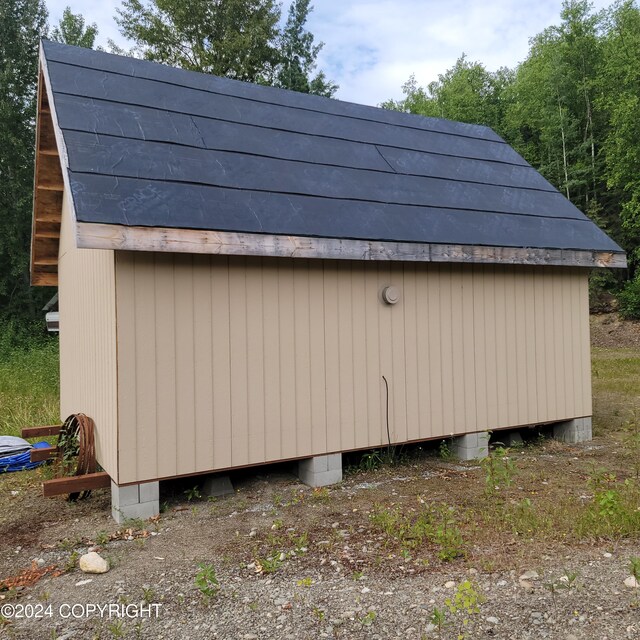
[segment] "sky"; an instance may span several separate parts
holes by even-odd
[[[326,43],[318,59],[318,68],[324,70],[328,78],[340,85],[336,98],[375,106],[389,98],[398,99],[402,97],[402,86],[413,73],[419,85],[425,86],[451,67],[464,51],[470,60],[482,62],[489,71],[503,66],[512,67],[527,57],[529,38],[551,25],[559,22],[562,0],[315,0],[307,26],[317,40]],[[66,5],[75,13],[81,13],[89,23],[95,22],[99,28],[98,44],[105,45],[109,37],[125,48],[132,46],[120,34],[113,18],[121,0],[45,0],[50,14],[49,25],[56,25]],[[592,0],[596,10],[609,6],[613,0]],[[291,0],[283,0],[284,17]]]

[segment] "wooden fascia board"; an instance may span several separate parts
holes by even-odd
[[[376,241],[306,237],[151,227],[141,227],[79,222],[76,226],[78,248],[208,254],[330,259],[466,263],[483,264],[542,265],[592,268],[596,267],[625,268],[627,264],[625,253],[575,250],[476,246]]]

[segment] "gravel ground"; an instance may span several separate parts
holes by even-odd
[[[450,492],[452,499],[464,485],[474,486],[481,481],[477,467],[454,464],[427,457],[415,464],[348,476],[343,485],[318,494],[285,474],[239,479],[237,494],[214,502],[177,500],[144,536],[135,528],[118,532],[105,513],[109,498],[102,491],[77,508],[60,501],[44,503],[57,505],[62,517],[43,512],[50,520],[27,534],[23,530],[19,547],[3,536],[0,542],[1,576],[16,575],[33,561],[64,568],[76,553],[85,553],[103,530],[117,538],[98,548],[113,566],[107,574],[88,575],[75,568],[57,577],[48,576],[15,594],[1,593],[0,606],[39,608],[41,619],[13,619],[0,630],[2,636],[19,639],[64,638],[255,639],[367,638],[385,640],[389,638],[539,638],[615,640],[640,637],[639,591],[625,586],[631,556],[640,555],[637,542],[566,543],[514,540],[502,535],[491,545],[491,532],[474,540],[481,546],[469,548],[464,558],[442,563],[429,549],[422,554],[403,554],[369,523],[370,508],[382,499],[409,500],[427,490]],[[552,453],[522,451],[520,465],[529,457],[565,468],[568,460],[581,460],[607,449],[606,443],[575,448],[554,447]],[[448,617],[440,630],[431,622],[434,608],[445,610],[445,599],[454,597],[468,580],[479,599]],[[128,611],[135,616],[146,605],[150,614],[129,618],[89,616],[78,605],[96,605],[134,605]],[[213,565],[221,588],[211,597],[205,597],[193,582],[200,562]],[[260,571],[260,555],[272,545],[284,551],[276,572]],[[30,491],[28,500],[42,501]]]
[[[622,535],[572,537],[572,523],[594,499],[591,481],[598,468],[607,470],[612,488],[626,480],[637,482],[638,448],[628,450],[628,434],[616,433],[637,405],[640,323],[621,323],[613,314],[592,317],[592,343],[613,358],[621,347],[627,349],[619,365],[601,354],[594,375],[595,440],[575,447],[543,440],[509,453],[516,469],[513,484],[494,495],[486,496],[486,469],[439,459],[437,446],[413,449],[402,465],[348,473],[341,485],[317,491],[301,485],[285,466],[263,468],[234,476],[235,495],[213,501],[199,498],[191,480],[160,484],[165,512],[155,522],[131,522],[123,530],[111,520],[108,491],[96,491],[90,499],[76,504],[40,496],[43,469],[0,477],[0,637],[19,640],[202,639],[242,640],[373,639],[458,640],[462,638],[623,640],[640,638],[640,589],[628,586],[632,557],[640,557],[640,526]],[[462,535],[459,552],[443,561],[440,548],[430,542],[405,548],[374,519],[377,513],[413,515],[427,504],[455,518]],[[79,556],[94,547],[111,564],[108,573],[90,576],[77,567]],[[505,515],[530,502],[543,515],[530,531],[522,522],[511,528]],[[25,586],[2,591],[2,582],[22,576],[33,579]],[[440,628],[433,616],[438,610],[443,615]]]

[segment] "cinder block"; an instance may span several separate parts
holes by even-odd
[[[315,457],[300,461],[298,464],[298,475],[301,481],[311,487],[320,487],[338,483],[342,481],[342,455],[338,453]]]
[[[154,482],[142,483],[138,485],[139,489],[140,502],[142,503],[155,501],[159,501],[159,482]]]
[[[228,475],[211,475],[213,476],[208,476],[204,483],[202,494],[208,497],[218,497],[226,495],[233,494],[234,492],[233,486]]]
[[[592,438],[592,417],[583,417],[557,423],[553,425],[553,434],[554,438],[563,442],[572,444],[580,442],[590,441]]]
[[[489,432],[478,432],[455,437],[453,438],[452,447],[452,452],[454,456],[461,460],[465,461],[486,458],[488,455]]]
[[[112,511],[112,516],[116,522],[121,523],[126,520],[136,518],[147,519],[159,514],[159,482],[153,482],[122,486],[118,486],[112,480],[111,485]]]

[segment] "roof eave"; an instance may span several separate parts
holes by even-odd
[[[625,252],[590,250],[438,244],[280,235],[159,227],[140,227],[97,223],[77,222],[77,247],[83,248],[139,251],[300,258],[460,263],[553,266],[593,268],[627,268]]]

